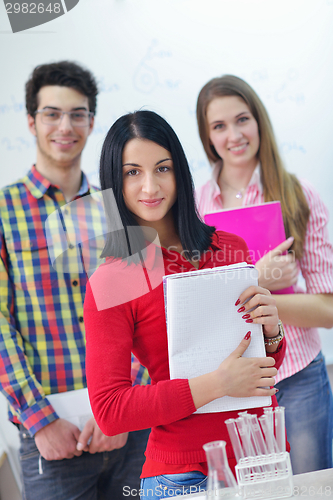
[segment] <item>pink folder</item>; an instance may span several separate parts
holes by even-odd
[[[214,213],[206,214],[204,218],[207,224],[216,227],[216,229],[232,233],[242,237],[247,243],[253,263],[255,263],[268,252],[286,240],[280,201],[275,201],[262,204],[236,208],[237,209],[229,209]],[[293,286],[285,289],[276,291],[273,293],[294,293]]]

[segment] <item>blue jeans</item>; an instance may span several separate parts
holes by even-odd
[[[126,444],[123,448],[109,452],[91,454],[84,452],[81,456],[57,461],[48,461],[41,458],[34,440],[21,425],[20,438],[21,442],[20,457],[22,469],[23,489],[23,500],[123,500],[126,496],[127,489],[137,490],[137,499],[139,500],[139,494],[140,476],[144,459],[144,452],[146,448],[149,430],[138,431],[130,433]],[[41,466],[43,473],[38,473]]]
[[[276,386],[279,390],[277,394],[278,404],[286,408],[286,420],[287,438],[291,447],[290,453],[293,473],[298,474],[332,467],[332,443],[333,409],[332,393],[323,355],[321,351],[316,358],[304,369],[292,376],[279,382]]]
[[[142,479],[141,483],[140,498],[143,500],[159,500],[162,498],[176,497],[182,495],[193,493],[197,493],[206,491],[207,477],[202,472],[195,471],[185,473],[162,475]]]

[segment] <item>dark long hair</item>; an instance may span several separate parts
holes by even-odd
[[[170,152],[173,161],[177,190],[177,199],[172,209],[176,228],[183,248],[191,259],[199,252],[201,254],[209,248],[215,228],[208,226],[201,221],[196,210],[193,181],[185,154],[178,138],[171,126],[159,115],[151,111],[138,111],[120,117],[110,128],[103,145],[100,162],[100,181],[103,194],[109,230],[105,247],[101,257],[111,256],[125,258],[144,248],[144,242],[142,232],[132,213],[127,209],[123,196],[123,176],[122,157],[124,148],[128,141],[134,138],[146,139],[154,142]],[[119,214],[125,230],[119,231],[112,229],[115,219]],[[105,195],[111,187],[114,197]],[[127,231],[131,228],[137,227],[137,231]],[[115,206],[118,212],[114,214]]]

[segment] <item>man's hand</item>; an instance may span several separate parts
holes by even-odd
[[[99,428],[94,418],[91,418],[86,424],[80,435],[78,439],[77,448],[79,450],[88,451],[93,454],[97,452],[111,451],[115,449],[119,449],[125,446],[128,437],[128,433],[124,433],[110,437],[103,434]]]
[[[47,460],[56,460],[69,459],[82,454],[82,451],[77,449],[77,444],[80,434],[80,430],[73,424],[63,419],[58,419],[41,429],[35,434],[35,443],[42,457]]]
[[[291,253],[284,254],[291,246],[295,238],[290,237],[268,253],[257,262],[255,266],[259,272],[259,285],[272,291],[274,291],[289,287],[297,283],[298,276],[298,270],[294,255]]]

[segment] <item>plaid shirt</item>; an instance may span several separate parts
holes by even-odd
[[[83,306],[87,277],[100,263],[99,255],[103,246],[105,229],[104,212],[99,203],[83,202],[98,195],[98,189],[89,186],[87,179],[83,173],[81,187],[73,202],[68,204],[59,188],[48,181],[34,167],[24,178],[0,191],[0,377],[1,389],[9,404],[9,419],[17,423],[22,423],[32,435],[58,417],[45,396],[52,394],[86,387],[85,362],[85,333],[83,319]],[[132,378],[134,384],[145,384],[149,381],[147,372],[133,357],[132,362]]]

